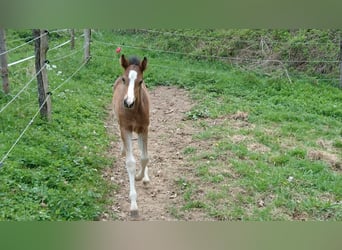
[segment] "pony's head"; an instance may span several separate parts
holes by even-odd
[[[124,55],[121,55],[120,60],[121,65],[124,69],[125,71],[122,77],[122,83],[126,87],[125,91],[124,102],[124,107],[127,108],[133,108],[136,101],[139,96],[141,85],[143,82],[143,73],[147,66],[147,59],[145,56],[141,62],[137,57],[132,57],[127,60]]]

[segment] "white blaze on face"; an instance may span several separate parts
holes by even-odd
[[[134,102],[135,98],[134,93],[134,89],[135,81],[137,77],[137,72],[134,70],[130,70],[129,73],[128,77],[129,79],[129,83],[126,102],[129,106],[130,105]]]

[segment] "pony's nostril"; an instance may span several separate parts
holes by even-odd
[[[128,104],[126,98],[124,101],[124,107],[127,108],[132,108],[134,104],[134,102],[133,102],[130,104]]]

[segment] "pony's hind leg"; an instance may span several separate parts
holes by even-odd
[[[129,196],[131,203],[130,208],[131,216],[138,216],[138,208],[136,200],[137,199],[137,195],[135,187],[135,180],[136,166],[136,162],[133,154],[132,141],[132,132],[126,131],[121,133],[125,151],[126,153],[126,168],[129,176],[129,180],[130,188]]]
[[[138,174],[135,178],[135,180],[139,181],[142,179],[144,184],[146,184],[150,182],[150,180],[148,174],[148,169],[147,164],[149,160],[147,149],[147,140],[148,136],[147,131],[146,133],[142,133],[138,134],[138,142],[141,153],[141,168]]]

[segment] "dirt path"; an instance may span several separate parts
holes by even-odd
[[[186,166],[186,162],[183,158],[183,150],[192,143],[192,135],[196,133],[196,129],[190,120],[184,120],[185,112],[190,110],[193,104],[186,91],[175,87],[158,87],[150,91],[151,103],[151,118],[148,143],[150,160],[149,165],[149,174],[151,181],[149,185],[145,186],[140,182],[136,182],[136,188],[138,196],[139,217],[138,220],[147,220],[151,221],[160,220],[166,221],[173,220],[177,220],[170,211],[172,208],[179,207],[182,199],[177,194],[177,190],[175,181],[181,177],[187,172],[191,166]],[[107,178],[120,186],[120,189],[114,195],[114,199],[116,203],[112,205],[110,209],[119,216],[119,219],[124,221],[132,219],[129,214],[129,207],[130,203],[128,198],[129,190],[128,176],[125,166],[125,158],[120,156],[120,140],[112,142],[112,148],[110,153],[114,155],[117,160],[110,171],[105,174]],[[111,113],[107,123],[108,133],[114,133],[119,137],[119,130],[116,121],[113,123],[113,114]],[[134,153],[137,163],[137,169],[140,169],[140,153],[138,150],[137,140],[134,140]]]
[[[198,166],[201,160],[197,161],[190,160],[195,156],[197,148],[202,152],[211,151],[217,139],[196,139],[192,137],[204,129],[200,123],[204,122],[209,126],[214,126],[222,124],[230,128],[232,135],[226,135],[234,144],[248,139],[247,150],[259,153],[268,153],[270,149],[253,138],[240,133],[241,128],[253,130],[255,125],[248,122],[248,113],[238,111],[233,114],[211,119],[202,119],[199,123],[186,119],[186,112],[191,110],[195,103],[190,98],[185,90],[174,87],[158,87],[150,91],[151,103],[151,117],[149,133],[148,151],[150,158],[149,167],[150,185],[144,186],[142,182],[136,182],[136,189],[138,197],[139,218],[131,218],[129,210],[130,202],[128,197],[129,191],[128,175],[125,166],[125,158],[120,156],[120,143],[118,126],[111,111],[106,124],[110,135],[114,134],[117,139],[112,141],[112,147],[108,153],[116,159],[112,167],[105,172],[104,176],[107,180],[116,184],[120,188],[112,193],[113,203],[101,218],[103,220],[112,220],[110,213],[118,216],[118,220],[124,221],[133,220],[156,221],[168,221],[179,220],[202,221],[228,219],[224,217],[209,216],[206,210],[199,207],[186,208],[188,204],[187,188],[196,187],[191,190],[191,201],[199,201],[199,204],[207,202],[206,195],[210,193],[214,194],[224,185],[229,188],[225,189],[229,198],[215,201],[214,207],[219,211],[236,201],[238,196],[246,193],[242,186],[234,186],[234,180],[240,177],[227,163],[225,168],[216,169],[223,175],[228,176],[222,184],[218,185],[214,182],[204,181],[198,174]],[[316,142],[321,147],[317,149],[308,149],[308,158],[312,160],[322,160],[331,165],[334,170],[341,171],[341,161],[331,148],[331,143],[322,139]],[[140,169],[140,153],[138,149],[137,140],[133,141],[134,153],[137,163],[137,169]],[[283,143],[283,147],[295,146],[293,140],[287,145]],[[253,205],[248,204],[242,208],[248,211]],[[211,174],[216,172],[215,166],[211,166]],[[234,154],[228,150],[227,155]],[[217,160],[225,161],[225,157]],[[261,207],[258,199],[257,207]],[[202,161],[209,161],[204,157]],[[266,135],[269,129],[265,128]]]

